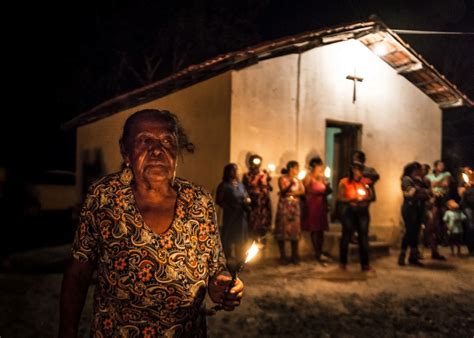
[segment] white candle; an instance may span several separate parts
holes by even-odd
[[[326,178],[330,178],[331,174],[331,168],[328,166],[327,166],[324,171],[324,175]]]
[[[300,180],[304,179],[304,178],[306,175],[306,170],[302,170],[298,173],[297,178]]]
[[[466,173],[462,173],[462,177],[465,183],[468,184],[469,182],[469,177]]]

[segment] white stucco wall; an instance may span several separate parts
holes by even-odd
[[[101,149],[104,155],[105,173],[111,173],[119,170],[122,162],[118,142],[122,132],[123,125],[127,117],[139,110],[153,108],[170,111],[176,114],[180,120],[190,139],[194,143],[196,148],[194,154],[185,154],[178,164],[178,176],[183,177],[206,187],[209,191],[213,191],[220,180],[223,166],[229,161],[230,92],[230,73],[226,73],[199,83],[154,101],[129,109],[93,123],[78,128],[77,135],[77,173],[78,181],[77,186],[78,192],[81,186],[82,170],[82,154],[87,150]]]
[[[297,55],[289,55],[268,60],[247,68],[232,72],[231,160],[244,167],[246,152],[256,152],[263,156],[265,165],[270,162],[279,165],[278,170],[290,159],[295,159],[304,164],[311,155],[319,154],[324,158],[326,119],[362,124],[362,148],[367,156],[367,164],[376,168],[382,176],[377,185],[377,202],[371,207],[373,228],[382,227],[381,237],[391,241],[395,237],[400,224],[400,208],[401,202],[400,177],[404,164],[414,160],[431,163],[441,155],[441,111],[435,103],[417,88],[357,41],[352,40],[313,49],[303,53],[299,63]],[[353,82],[346,79],[346,75],[354,75],[354,69],[357,75],[365,79],[357,84],[357,101],[352,103]],[[300,73],[298,77],[298,62]]]
[[[272,184],[274,188],[272,195],[273,214],[275,214],[278,197],[278,186],[277,179],[281,170],[288,161],[297,159],[297,138],[295,132],[297,125],[296,107],[297,103],[297,77],[298,55],[288,55],[288,56],[267,60],[242,70],[232,72],[231,126],[231,143],[230,156],[231,162],[237,163],[241,169],[241,173],[247,170],[246,160],[249,153],[256,153],[263,157],[263,166],[266,167],[270,163],[275,164],[277,168]]]

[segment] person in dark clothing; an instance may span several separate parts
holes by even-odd
[[[219,185],[216,192],[216,203],[223,209],[222,240],[223,249],[226,257],[230,259],[232,252],[232,248],[234,248],[235,254],[235,258],[240,261],[245,257],[244,247],[248,239],[248,227],[247,214],[249,206],[251,202],[243,184],[238,180],[238,169],[236,164],[230,163],[224,167],[224,172],[222,181]]]
[[[359,163],[352,163],[348,177],[344,177],[339,183],[338,194],[338,199],[341,203],[342,236],[340,243],[340,268],[345,271],[348,260],[348,248],[352,229],[356,229],[358,233],[358,238],[360,261],[362,271],[371,272],[376,271],[369,265],[368,225],[369,227],[369,205],[372,200],[372,192],[368,185],[363,183],[362,178],[363,165]]]
[[[419,266],[424,266],[419,260],[418,247],[419,235],[425,209],[425,203],[429,196],[429,192],[424,185],[420,184],[421,166],[419,162],[411,162],[405,166],[401,180],[401,186],[403,193],[404,200],[401,211],[405,226],[405,233],[402,239],[400,257],[399,255],[398,263],[401,267],[405,265],[406,252],[409,246],[410,248],[410,255],[408,261],[410,265]]]
[[[355,150],[352,154],[352,163],[360,163],[362,166],[362,182],[369,187],[370,191],[371,189],[372,202],[376,202],[376,197],[375,184],[380,178],[380,176],[376,170],[372,167],[370,167],[365,164],[366,160],[366,156],[364,152],[360,150]],[[356,229],[352,229],[351,238],[350,242],[354,244],[358,242],[356,234]],[[370,217],[369,219],[369,225],[370,223]]]

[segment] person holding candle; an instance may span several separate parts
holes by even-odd
[[[376,193],[375,186],[376,182],[380,179],[380,176],[376,170],[376,169],[365,164],[366,160],[366,156],[364,152],[360,150],[355,150],[352,154],[352,162],[361,163],[363,167],[362,170],[362,182],[366,185],[371,189],[372,202],[376,202]],[[358,243],[355,229],[352,229],[351,239],[350,242],[353,243]],[[369,227],[370,225],[370,218],[369,220]]]
[[[369,221],[369,205],[373,198],[370,187],[362,182],[363,176],[362,174],[363,166],[360,162],[353,162],[350,167],[349,175],[340,180],[338,190],[338,200],[341,204],[342,236],[340,242],[340,269],[346,270],[348,259],[348,248],[352,229],[356,229],[358,233],[358,242],[361,270],[367,272],[374,272],[375,270],[370,266],[369,261],[368,229]]]
[[[251,201],[243,184],[239,179],[237,164],[231,163],[225,166],[222,181],[217,188],[216,195],[216,202],[223,210],[222,235],[222,242],[225,254],[228,260],[231,256],[234,247],[235,257],[239,261],[243,259],[245,252],[244,248],[248,240],[248,213]]]
[[[306,215],[302,226],[303,230],[309,231],[311,235],[311,240],[314,248],[316,260],[322,265],[326,267],[327,263],[322,258],[322,251],[324,240],[324,232],[329,229],[327,196],[332,192],[328,179],[324,175],[324,163],[320,157],[313,157],[309,163],[310,171],[304,178],[303,183],[305,190]]]
[[[286,166],[282,171],[282,175],[278,181],[280,190],[276,216],[275,238],[277,239],[280,253],[280,261],[285,265],[288,261],[285,250],[285,242],[289,240],[291,243],[291,263],[295,264],[299,264],[298,242],[301,235],[301,201],[300,197],[304,195],[304,187],[302,183],[298,178],[299,168],[298,162],[294,161],[289,161]]]
[[[228,290],[232,277],[228,274],[217,225],[214,203],[211,195],[201,187],[176,176],[177,155],[184,150],[192,152],[193,147],[180,125],[177,116],[169,112],[152,109],[135,112],[126,120],[119,143],[124,163],[122,171],[104,177],[92,184],[84,203],[72,249],[72,256],[64,274],[61,292],[59,337],[76,337],[81,313],[93,272],[97,271],[97,284],[95,288],[94,309],[90,335],[96,337],[151,336],[196,337],[206,337],[206,318],[202,306],[207,291],[212,301],[219,304],[226,310],[231,310],[239,305],[244,285],[238,278]]]
[[[265,236],[271,228],[272,222],[272,213],[270,197],[270,193],[273,189],[270,183],[271,177],[267,170],[261,169],[262,159],[259,155],[253,155],[249,157],[248,165],[249,171],[243,175],[243,183],[251,200],[249,216],[249,228],[252,236],[257,240],[262,239],[262,245],[265,240]]]

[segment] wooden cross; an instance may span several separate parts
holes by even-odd
[[[346,79],[352,80],[354,82],[353,89],[353,98],[352,102],[355,103],[356,99],[356,83],[358,82],[362,82],[363,80],[363,78],[359,77],[357,77],[355,71],[353,76],[351,75],[346,76]]]

